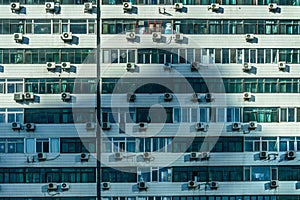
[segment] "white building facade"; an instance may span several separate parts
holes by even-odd
[[[296,200],[300,189],[299,180],[300,169],[299,164],[300,138],[298,134],[300,117],[299,96],[300,86],[299,55],[300,45],[299,0],[226,0],[214,1],[208,0],[168,1],[114,1],[90,2],[69,0],[52,2],[38,1],[0,1],[0,183],[0,199],[11,200],[44,200],[48,199],[65,200],[93,200],[97,199],[114,200]]]
[[[0,199],[34,199],[38,200],[47,199],[66,199],[95,200],[97,195],[96,170],[96,133],[95,124],[96,114],[95,110],[96,84],[96,63],[93,55],[96,47],[96,7],[95,2],[73,1],[59,2],[31,1],[1,1],[0,12],[0,36],[1,40],[0,61],[1,65],[0,80],[1,94],[0,109],[1,187]]]
[[[107,200],[114,199],[144,200],[148,199],[181,200],[185,199],[198,200],[298,199],[299,188],[298,179],[299,170],[297,157],[300,150],[298,132],[300,110],[298,106],[299,80],[299,19],[297,15],[300,1],[236,0],[211,1],[207,0],[185,1],[155,1],[102,1],[101,8],[101,99],[102,122],[106,128],[101,134],[102,138],[101,158],[102,162],[102,197]]]

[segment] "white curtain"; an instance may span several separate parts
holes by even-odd
[[[27,138],[26,141],[26,153],[35,153],[35,139],[33,138]]]
[[[59,138],[51,138],[50,141],[50,152],[53,153],[59,153]]]

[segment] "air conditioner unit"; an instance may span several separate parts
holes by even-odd
[[[181,3],[175,3],[174,5],[174,9],[179,10],[181,10],[183,8],[183,4]]]
[[[219,186],[218,182],[213,181],[209,183],[210,189],[217,189]]]
[[[89,130],[94,130],[95,128],[95,123],[91,122],[87,122],[86,125],[86,129]]]
[[[49,183],[48,184],[48,190],[57,190],[58,188],[57,183],[51,183],[53,182]]]
[[[233,122],[232,125],[232,130],[241,130],[242,127],[240,122]]]
[[[73,39],[72,34],[72,32],[63,32],[61,35],[61,39],[65,41],[71,41]]]
[[[266,151],[261,151],[259,154],[259,158],[262,159],[267,159],[268,155],[268,152]]]
[[[251,70],[251,64],[247,62],[244,62],[242,67],[243,71],[247,71]]]
[[[296,152],[291,150],[287,152],[286,156],[288,160],[292,160],[292,159],[296,158]]]
[[[192,99],[193,101],[197,101],[197,102],[201,101],[201,97],[200,94],[194,93],[192,95]]]
[[[250,100],[252,95],[251,94],[250,92],[244,92],[243,95],[243,99],[246,100]]]
[[[17,101],[23,101],[24,95],[23,97],[23,93],[14,93],[14,100]]]
[[[70,69],[71,67],[71,66],[70,62],[62,62],[61,64],[61,68],[64,69]]]
[[[69,190],[70,186],[68,183],[62,183],[60,184],[61,190]]]
[[[277,4],[275,3],[269,3],[268,6],[269,11],[276,11],[277,8]]]
[[[80,160],[83,161],[88,161],[90,156],[90,154],[88,153],[81,153],[80,156]]]
[[[34,156],[27,156],[27,163],[33,163],[34,161]]]
[[[252,41],[254,38],[254,34],[246,34],[245,37],[246,41]]]
[[[134,71],[135,69],[135,63],[127,63],[126,66],[126,70],[129,71]]]
[[[201,159],[203,159],[204,160],[209,158],[210,157],[210,153],[208,152],[201,152],[200,156],[201,154]]]
[[[164,101],[172,101],[173,97],[174,96],[170,93],[164,93]]]
[[[110,130],[111,126],[112,125],[108,122],[103,122],[102,125],[102,130]]]
[[[102,188],[103,190],[107,190],[110,189],[110,182],[102,182]]]
[[[218,11],[220,7],[221,6],[217,3],[213,3],[210,5],[210,9],[213,11]]]
[[[198,131],[204,131],[206,127],[206,126],[203,122],[199,122],[195,124],[195,130]]]
[[[285,70],[286,68],[286,62],[278,62],[278,66],[279,70]]]
[[[143,155],[143,159],[146,160],[150,160],[152,157],[150,152],[144,152]]]
[[[128,93],[127,96],[127,101],[130,102],[134,102],[136,99],[136,95],[132,93]]]
[[[135,39],[135,36],[136,38],[135,32],[126,32],[126,39]]]
[[[17,122],[13,122],[12,124],[11,122],[11,128],[14,130],[20,130],[21,128],[21,124]]]
[[[46,11],[54,10],[55,3],[53,2],[45,2],[45,7]]]
[[[66,92],[62,92],[64,93],[61,93],[61,98],[63,101],[68,100],[72,99],[71,98],[70,93]]]
[[[84,10],[85,12],[90,11],[94,10],[93,9],[93,5],[92,2],[87,2],[85,3],[84,4]]]
[[[257,122],[255,121],[249,121],[249,129],[256,129],[257,127]]]
[[[187,183],[188,188],[196,188],[198,185],[199,184],[195,181],[188,181],[188,185]]]
[[[34,93],[32,92],[26,92],[24,95],[25,100],[34,100]]]
[[[114,155],[114,159],[117,160],[121,160],[123,158],[123,154],[120,152],[116,152]]]
[[[146,130],[148,128],[148,124],[144,122],[140,122],[139,125],[139,130]]]
[[[21,7],[19,2],[14,2],[10,3],[11,10],[14,11],[18,11],[22,8]]]
[[[123,10],[132,10],[132,3],[130,2],[123,2]]]
[[[191,152],[190,155],[190,159],[198,159],[199,155],[199,153],[197,152]]]
[[[26,130],[29,131],[34,131],[35,129],[35,124],[33,123],[26,123],[25,126]]]
[[[165,14],[166,12],[166,8],[164,7],[159,7],[159,14]]]
[[[205,93],[205,98],[206,102],[211,102],[213,99],[212,94],[208,93],[206,95]]]
[[[17,42],[22,42],[23,40],[23,34],[21,33],[14,33],[14,40]]]
[[[46,65],[47,69],[55,69],[56,67],[56,63],[54,62],[46,62]]]
[[[37,155],[37,157],[39,161],[43,161],[47,159],[47,155],[45,153],[39,152]]]
[[[279,185],[278,180],[271,180],[270,183],[270,188],[277,188]]]
[[[172,70],[172,64],[170,63],[165,63],[164,66],[164,70]]]
[[[176,33],[175,36],[175,41],[183,41],[184,38],[182,33]]]
[[[161,32],[153,32],[152,35],[153,40],[161,40],[162,36]]]
[[[142,181],[141,181],[139,182],[138,183],[138,188],[141,189],[147,189],[147,187],[148,187],[146,182]]]

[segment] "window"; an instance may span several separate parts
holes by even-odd
[[[20,138],[21,139],[0,139],[0,153],[24,153],[24,140]]]
[[[139,138],[137,139],[138,151],[141,152],[151,152],[151,138]]]
[[[4,94],[5,92],[5,79],[0,79],[0,94]],[[0,60],[0,62],[1,62],[1,61]]]
[[[173,167],[173,181],[176,182],[186,182],[192,180],[196,180],[199,182],[206,182],[214,180],[215,181],[242,181],[243,179],[243,167],[208,167],[210,168],[204,167]]]
[[[4,108],[0,109],[0,123],[9,123],[16,122],[23,123],[23,109],[15,108]]]
[[[171,182],[172,180],[172,168],[168,167],[170,168],[160,168],[159,171],[159,181],[162,182]]]
[[[299,175],[300,171],[299,166],[279,166],[278,169],[278,179],[281,181],[295,181],[299,180]]]
[[[277,122],[279,121],[278,117],[278,113],[279,109],[277,108],[244,108],[243,115],[243,121],[246,122],[252,121],[263,122]]]
[[[212,152],[243,152],[243,144],[244,146],[243,138],[241,137],[219,137],[212,150]],[[212,140],[211,141],[211,142],[215,142],[216,139]]]
[[[26,33],[29,34],[50,34],[52,33],[57,34],[70,31],[76,34],[85,34],[90,33],[95,34],[95,19],[84,20],[78,19],[66,20],[62,20],[52,19],[54,20],[46,19],[30,19],[22,20],[24,19],[19,20],[11,19],[10,20],[4,19],[0,19],[0,34]],[[46,3],[44,0],[42,4]],[[51,28],[51,23],[52,25],[52,31]],[[88,30],[87,25],[89,25]],[[64,4],[66,3],[64,0]],[[69,1],[71,0],[66,0]]]
[[[279,49],[279,61],[286,61],[288,63],[299,63],[299,49]]]
[[[24,21],[23,19],[19,20],[13,19],[0,19],[0,34],[7,34],[20,33],[24,33]]]
[[[58,182],[56,183],[63,182],[80,183],[91,182],[89,183],[95,182],[95,168],[0,168],[0,183],[37,183]]]
[[[78,139],[76,138],[60,138],[60,145],[61,153],[75,153],[88,152],[95,153],[96,151],[96,143],[95,138],[82,138]]]
[[[252,173],[251,180],[254,181],[265,181],[270,180],[270,167],[257,167],[253,166],[254,167],[251,167],[252,171],[251,175]]]
[[[102,51],[102,63],[120,63],[135,62],[135,54],[136,50],[120,50],[118,53],[118,50],[114,49],[108,50],[110,49],[105,49],[103,50]]]
[[[281,113],[280,117],[281,117],[280,121],[283,122],[295,122],[295,108],[281,108],[280,111],[281,109]]]
[[[217,108],[217,122],[224,122],[225,120],[225,109],[223,108]]]
[[[279,151],[286,151],[295,150],[295,143],[296,145],[295,138],[293,137],[280,137],[279,140]]]
[[[102,168],[102,181],[105,182],[126,182],[128,183],[137,182],[137,170],[138,169],[129,167],[126,167],[122,168]]]
[[[184,138],[177,137],[173,139],[172,143],[173,149],[172,147],[173,151],[173,152],[177,153],[182,152],[186,152],[189,147],[191,146],[193,139],[194,138],[188,138],[184,137]]]
[[[297,93],[298,91],[298,84],[299,84],[297,79],[280,79],[279,84],[279,92],[282,93]]]
[[[155,108],[151,107],[153,108],[137,108],[137,117],[136,122],[161,123],[173,123],[173,109],[171,108],[158,108],[160,107]]]
[[[17,122],[22,123],[23,121],[23,109],[13,108],[8,108],[7,111],[7,123]]]
[[[245,137],[245,149],[246,153],[248,151],[252,152],[259,151],[276,151],[278,150],[277,145],[278,144],[277,139],[276,137],[261,137],[263,138],[257,137]]]
[[[151,181],[150,173],[151,175],[150,171],[150,167],[138,167],[137,172],[138,176],[137,180],[138,178],[138,181],[142,181],[149,182]]]
[[[221,21],[219,20],[209,20],[209,33],[212,34],[222,34],[221,29],[222,31],[221,25]]]
[[[227,108],[227,122],[240,122],[240,109],[238,108]]]
[[[88,33],[87,26],[87,20],[83,19],[75,19],[77,20],[71,19],[70,22],[70,32],[74,33],[75,34],[86,34]]]
[[[281,21],[280,22],[280,34],[298,34],[299,32],[299,28],[298,21],[288,20],[287,21],[283,20]]]
[[[49,152],[49,139],[37,139],[36,142],[36,152],[50,153]]]
[[[21,79],[8,79],[6,84],[7,86],[6,90],[8,94],[9,93],[16,93],[23,92],[23,80]]]
[[[79,49],[74,49],[16,49],[0,49],[0,59],[1,63],[8,64],[44,64],[47,62],[53,62],[60,63],[67,58],[69,62],[76,64],[87,63],[95,63],[95,57],[94,53],[92,49]]]
[[[209,120],[209,108],[201,108],[195,109],[197,108],[191,108],[191,122],[208,122]]]
[[[297,142],[296,140],[297,144],[297,151],[300,151],[300,137],[298,137],[296,138]]]
[[[117,137],[115,138],[108,138],[104,140],[103,139],[102,151],[105,152],[109,153],[110,152],[136,152],[136,139],[134,138],[126,137],[128,138],[120,137],[122,138]],[[150,143],[149,142],[148,148],[150,149],[146,150],[149,152],[151,151],[150,148],[149,147]],[[94,151],[95,153],[95,149],[91,149]],[[140,151],[143,152],[144,152],[144,150]],[[94,146],[95,145],[91,146],[94,147]]]
[[[50,20],[40,19],[35,19],[34,22],[33,26],[34,32],[34,34],[51,34],[51,22]]]
[[[277,79],[265,79],[264,82],[264,93],[276,93],[277,91]]]
[[[75,122],[80,123],[93,122],[95,119],[95,109],[93,108],[77,108],[72,109],[68,108],[60,109],[52,109],[41,108],[37,109],[25,109],[24,113],[24,119],[25,123],[47,123],[51,124],[56,123],[73,123]]]

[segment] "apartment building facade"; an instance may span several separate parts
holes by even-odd
[[[299,142],[298,131],[300,117],[298,104],[299,82],[299,19],[296,13],[299,11],[299,1],[263,0],[228,0],[212,1],[208,0],[166,1],[123,1],[108,0],[101,3],[101,100],[102,122],[106,128],[102,132],[102,187],[101,195],[103,199],[154,200],[201,200],[298,199],[299,188],[298,177],[299,172],[298,163]]]
[[[1,1],[0,10],[0,61],[1,65],[0,80],[1,93],[0,110],[1,181],[1,190],[0,199],[34,199],[95,200],[97,194],[96,177],[97,173],[96,150],[96,101],[96,65],[95,56],[97,27],[96,20],[96,7],[95,2],[81,1],[58,1],[54,2],[42,1]]]
[[[89,2],[72,0],[51,2],[39,1],[0,1],[0,172],[0,199],[35,200],[53,199],[62,200],[80,199],[85,200],[103,199],[110,200],[200,200],[298,199],[300,186],[298,160],[300,141],[298,134],[300,111],[298,103],[299,83],[299,0],[224,0],[218,1],[204,0],[172,1],[168,0],[118,1]]]

